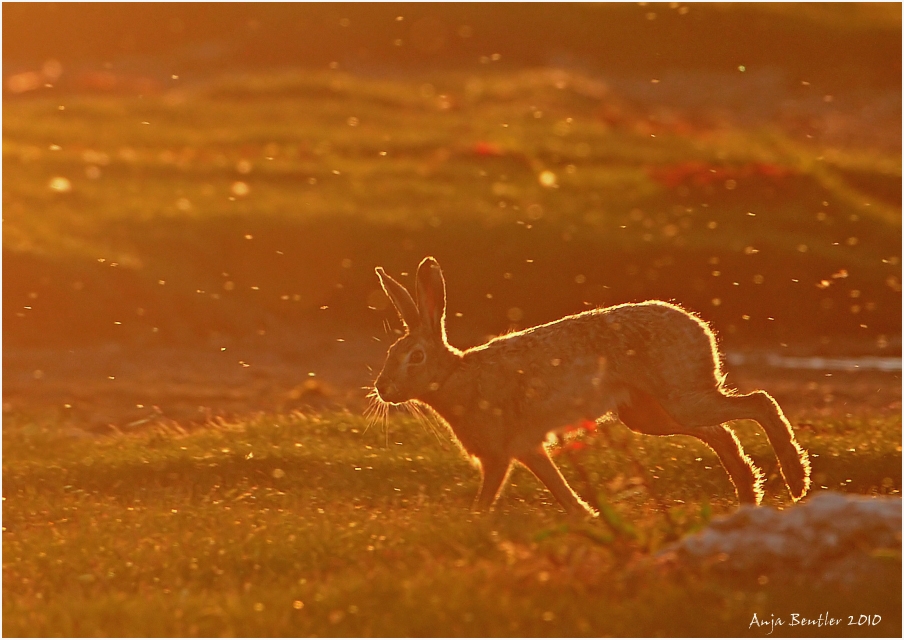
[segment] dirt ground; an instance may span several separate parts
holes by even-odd
[[[341,342],[323,330],[313,329],[291,335],[269,336],[228,346],[147,348],[113,343],[67,349],[41,349],[5,346],[3,356],[3,418],[52,419],[76,430],[100,433],[133,430],[162,422],[184,428],[200,425],[218,417],[228,419],[259,413],[281,413],[293,411],[344,410],[362,412],[368,387],[380,369],[391,336],[349,335]],[[901,372],[862,371],[854,372],[780,369],[763,364],[726,365],[730,385],[744,392],[762,388],[773,394],[793,421],[802,422],[823,417],[877,416],[901,413]]]

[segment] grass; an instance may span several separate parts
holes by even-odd
[[[837,634],[900,636],[900,552],[890,554],[889,572],[852,592],[799,581],[735,579],[662,570],[650,560],[664,545],[735,509],[732,487],[711,452],[695,441],[635,437],[619,427],[584,435],[585,448],[564,448],[557,456],[572,483],[606,507],[599,522],[568,520],[529,474],[517,469],[496,513],[479,517],[468,512],[479,478],[452,444],[407,418],[391,417],[387,434],[349,413],[248,415],[189,430],[171,423],[97,437],[60,408],[134,404],[79,372],[56,370],[51,354],[86,345],[123,345],[123,374],[173,361],[144,357],[163,346],[186,354],[169,392],[142,388],[149,406],[168,392],[187,405],[217,402],[222,379],[193,387],[192,356],[264,334],[302,336],[318,317],[338,338],[372,336],[392,315],[372,273],[377,264],[403,279],[425,254],[437,255],[448,275],[451,341],[460,346],[592,306],[649,298],[676,299],[714,323],[724,340],[827,351],[830,336],[865,351],[900,347],[900,153],[832,139],[830,128],[861,127],[856,110],[811,109],[807,124],[768,124],[769,120],[631,101],[587,74],[551,69],[505,69],[488,63],[476,72],[443,71],[427,78],[362,76],[338,70],[235,75],[138,94],[41,93],[3,100],[3,333],[8,347],[44,349],[45,364],[13,370],[20,396],[4,399],[3,455],[3,633],[32,636],[436,636],[766,635],[750,626],[752,615],[882,615],[880,627],[843,627]],[[901,419],[887,407],[845,416],[816,412],[798,434],[813,455],[815,487],[869,495],[901,492]],[[740,425],[745,447],[767,473],[767,504],[788,505],[766,438],[750,425]],[[749,96],[752,71],[724,86]],[[307,345],[289,363],[303,375],[309,369]],[[56,403],[39,382],[69,383]],[[286,352],[261,341],[249,352],[270,357]],[[764,95],[746,106],[768,114],[775,96]]]
[[[695,441],[637,437],[620,427],[584,436],[585,448],[558,454],[566,474],[583,492],[594,491],[609,505],[608,523],[567,520],[542,487],[524,470],[516,470],[495,514],[477,516],[467,510],[477,489],[477,475],[443,433],[440,438],[409,418],[392,417],[385,432],[352,414],[295,414],[216,424],[189,432],[154,427],[140,434],[90,438],[63,433],[56,424],[7,419],[3,432],[3,633],[14,636],[224,636],[469,636],[766,635],[749,627],[752,615],[816,616],[827,609],[834,616],[881,614],[880,627],[843,627],[831,635],[898,635],[900,631],[900,555],[891,560],[889,576],[851,592],[807,583],[757,582],[757,576],[740,576],[730,583],[696,575],[659,573],[643,561],[669,540],[702,527],[710,517],[734,510],[733,490],[713,454]],[[822,485],[858,493],[901,492],[900,418],[890,417],[859,425],[823,418],[799,433]],[[739,432],[751,455],[766,469],[768,503],[788,504],[765,438],[750,425],[742,424]],[[631,458],[651,472],[639,477]],[[814,628],[800,634],[825,635]]]
[[[285,324],[328,305],[336,321],[361,324],[378,293],[372,270],[377,263],[398,274],[431,252],[451,271],[449,295],[482,333],[504,331],[513,307],[523,311],[524,327],[590,305],[653,297],[682,300],[740,339],[768,336],[775,343],[819,334],[858,333],[868,341],[897,331],[900,314],[900,159],[896,153],[808,139],[793,128],[720,121],[718,115],[631,104],[591,76],[557,69],[439,73],[423,80],[364,77],[337,71],[230,76],[141,96],[72,94],[5,101],[3,128],[6,336],[18,341],[117,339],[174,339],[184,328],[200,337],[217,330],[240,334],[276,318]],[[845,282],[831,279],[844,268]]]

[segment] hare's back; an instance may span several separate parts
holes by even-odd
[[[616,346],[612,353],[613,375],[658,397],[695,390],[705,391],[721,385],[723,378],[718,350],[713,332],[705,322],[674,304],[658,301],[619,305],[596,311],[608,335],[610,346]]]
[[[498,338],[465,352],[466,360],[485,371],[524,371],[541,366],[544,379],[566,386],[574,384],[576,378],[598,379],[602,371],[609,390],[634,387],[661,399],[693,392],[707,392],[721,385],[722,373],[713,333],[703,321],[673,304],[659,301],[647,301],[591,310]],[[554,369],[545,368],[546,363],[553,363]]]

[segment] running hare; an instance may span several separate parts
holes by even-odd
[[[375,271],[408,330],[388,351],[385,364],[375,383],[376,395],[385,403],[401,403],[413,400],[428,405],[448,423],[464,450],[481,464],[482,484],[476,503],[478,510],[491,508],[515,459],[536,475],[568,512],[594,512],[569,486],[543,447],[548,432],[614,411],[622,422],[636,432],[661,436],[681,434],[699,438],[716,452],[734,484],[740,502],[758,504],[762,496],[763,473],[747,458],[732,430],[721,423],[739,419],[754,419],[763,427],[775,451],[792,498],[799,501],[809,488],[809,463],[780,407],[765,390],[743,395],[725,388],[714,335],[706,323],[677,306],[659,300],[595,309],[491,340],[485,344],[462,352],[448,344],[445,331],[445,282],[438,262],[430,256],[420,263],[416,277],[416,303],[407,289],[378,267]]]

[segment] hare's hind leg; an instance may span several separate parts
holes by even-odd
[[[535,475],[549,490],[557,500],[569,514],[588,513],[592,516],[598,516],[597,512],[576,494],[561,474],[559,470],[549,457],[548,453],[542,445],[538,449],[518,456],[517,459]]]
[[[735,486],[738,497],[740,503],[758,505],[762,501],[764,476],[762,472],[745,453],[734,432],[728,426],[720,425],[685,431],[689,435],[693,435],[700,439],[715,451]]]
[[[759,504],[762,497],[763,474],[744,452],[734,433],[726,426],[709,426],[690,428],[678,422],[661,406],[656,398],[643,392],[632,390],[630,403],[618,406],[618,418],[632,430],[642,434],[663,436],[676,435],[688,435],[698,438],[710,447],[717,455],[735,487],[739,501],[743,504]]]
[[[682,423],[690,427],[708,425],[741,419],[755,420],[763,427],[780,463],[781,470],[792,497],[796,501],[806,495],[810,484],[810,468],[807,454],[796,441],[793,430],[776,401],[766,391],[757,391],[744,395],[726,395],[718,389],[708,393],[678,398],[670,401],[669,409]]]

